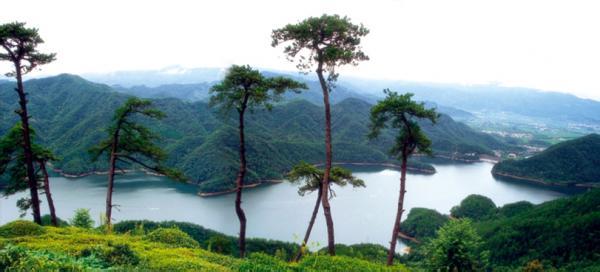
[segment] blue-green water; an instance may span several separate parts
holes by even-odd
[[[195,186],[171,181],[165,178],[133,174],[118,176],[113,200],[118,206],[113,215],[116,221],[127,219],[171,220],[191,222],[235,236],[238,230],[238,221],[234,211],[234,195],[226,195],[207,198],[199,197]],[[411,207],[427,207],[446,213],[469,194],[481,194],[489,197],[498,205],[524,200],[539,203],[568,195],[566,193],[540,186],[500,181],[493,178],[490,172],[493,165],[488,163],[436,165],[436,175],[424,175],[408,174],[407,179],[406,211],[404,219]],[[334,188],[337,196],[331,202],[335,226],[336,242],[348,244],[359,243],[376,243],[388,246],[398,199],[400,173],[396,170],[377,167],[353,167],[355,174],[366,182],[366,188]],[[301,197],[297,194],[297,188],[287,183],[249,189],[244,192],[243,203],[248,219],[247,236],[290,241],[299,241],[304,232],[314,205],[316,193]],[[51,188],[58,216],[64,219],[70,218],[76,208],[89,208],[96,219],[103,213],[106,193],[106,176],[92,176],[78,179],[69,179],[58,177],[51,179]],[[0,222],[4,223],[18,218],[19,214],[15,204],[16,200],[27,194],[22,194],[0,199]],[[311,240],[325,246],[326,232],[322,212],[317,219]],[[43,210],[48,210],[43,202]]]

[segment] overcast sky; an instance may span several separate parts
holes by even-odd
[[[363,41],[364,50],[372,59],[357,66],[341,70],[342,74],[370,78],[447,83],[476,84],[494,83],[509,86],[520,86],[567,92],[580,96],[600,100],[600,1],[503,0],[495,1],[476,0],[404,1],[400,0],[340,1],[319,0],[229,1],[136,1],[130,0],[40,1],[21,0],[17,1],[3,1],[0,11],[0,22],[23,21],[32,27],[37,27],[46,42],[42,49],[58,53],[57,61],[44,67],[37,75],[55,74],[64,72],[77,74],[123,70],[152,70],[174,65],[186,67],[225,67],[231,64],[249,64],[253,66],[294,71],[294,65],[287,62],[282,53],[282,49],[270,47],[270,32],[275,28],[323,13],[347,15],[356,23],[362,23],[372,31]],[[9,68],[3,63],[0,68],[3,73]]]

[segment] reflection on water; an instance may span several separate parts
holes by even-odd
[[[234,195],[228,195],[206,198],[198,197],[196,186],[176,182],[160,177],[130,174],[117,177],[113,200],[118,206],[114,214],[116,221],[127,219],[172,220],[191,222],[235,236],[238,230],[238,222],[234,210]],[[437,173],[433,175],[408,174],[407,179],[406,212],[413,207],[427,207],[446,213],[469,194],[480,194],[488,196],[498,205],[524,200],[539,203],[574,193],[563,189],[551,188],[519,182],[506,182],[495,179],[490,173],[493,164],[487,163],[436,165]],[[388,246],[398,198],[400,174],[397,170],[371,166],[352,166],[355,175],[366,181],[367,188],[334,188],[337,196],[331,202],[337,243],[377,243]],[[248,219],[248,236],[298,242],[303,235],[314,205],[316,193],[301,197],[297,194],[297,188],[287,183],[265,186],[245,191],[243,203]],[[71,218],[76,208],[89,208],[96,219],[104,210],[106,190],[106,176],[92,176],[78,179],[52,178],[51,183],[58,216],[64,219]],[[0,222],[4,223],[18,218],[18,212],[14,202],[27,193],[0,199]],[[326,232],[323,216],[319,214],[311,239],[324,247],[326,239]],[[43,212],[48,210],[43,202]]]

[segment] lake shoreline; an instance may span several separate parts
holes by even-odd
[[[367,166],[379,166],[388,168],[399,169],[401,168],[400,164],[397,164],[389,162],[333,162],[333,165]],[[82,178],[94,175],[100,176],[108,174],[108,171],[97,171],[97,170],[76,174],[66,173],[61,169],[55,167],[52,171],[66,178],[73,179]],[[268,180],[251,181],[251,183],[244,185],[243,189],[249,189],[258,187],[262,185],[269,185],[281,183],[285,181],[284,179],[272,179]],[[411,166],[407,167],[408,172],[426,175],[433,175],[437,172],[434,167],[432,171],[431,169]],[[203,197],[210,197],[224,195],[236,192],[236,188],[226,190],[213,192],[198,192],[197,195]],[[126,174],[130,173],[141,172],[147,175],[156,176],[165,176],[160,174],[142,169],[122,169],[115,172],[119,174]],[[439,156],[439,158],[451,161],[466,163],[489,162],[493,162],[486,158],[481,158],[478,160],[466,160],[442,156]],[[198,183],[188,182],[189,184],[198,185]],[[324,164],[315,164],[315,166],[321,166]]]
[[[552,182],[542,179],[527,177],[514,175],[504,172],[492,171],[491,172],[493,176],[497,176],[521,181],[541,185],[552,187],[563,187],[567,188],[571,187],[584,188],[600,188],[600,185],[596,184],[586,183],[564,183]]]

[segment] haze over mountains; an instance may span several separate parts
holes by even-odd
[[[364,79],[341,77],[331,97],[334,103],[353,97],[373,103],[383,96],[382,89],[387,88],[400,92],[413,92],[417,100],[427,101],[437,106],[440,111],[448,114],[456,119],[466,121],[470,124],[493,130],[500,129],[511,129],[515,132],[529,132],[540,127],[547,130],[558,129],[575,133],[579,136],[600,131],[600,101],[579,98],[573,95],[563,93],[542,91],[528,88],[506,87],[495,85],[472,85],[440,84]],[[173,97],[191,101],[207,100],[209,87],[222,78],[224,69],[215,68],[204,68],[186,69],[179,67],[171,67],[157,71],[134,71],[105,74],[83,75],[86,79],[111,85],[119,85],[114,88],[121,92],[150,98]],[[321,91],[312,74],[304,75],[297,73],[275,71],[264,73],[268,75],[285,74],[308,82],[310,90],[302,94],[301,98],[320,105],[322,101]]]

